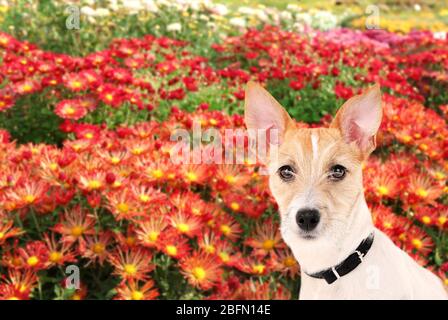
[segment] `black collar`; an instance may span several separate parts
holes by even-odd
[[[363,259],[371,247],[374,239],[374,233],[372,232],[369,236],[362,241],[352,254],[351,254],[344,260],[340,264],[319,272],[311,274],[305,273],[314,278],[325,279],[328,284],[330,284],[334,282],[341,277],[349,273],[354,270],[357,266],[363,262]]]

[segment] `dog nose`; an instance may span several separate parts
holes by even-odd
[[[320,214],[318,210],[314,209],[302,209],[297,212],[296,219],[296,221],[298,225],[302,230],[306,231],[310,231],[314,229],[316,229],[315,228],[319,222],[320,218]]]

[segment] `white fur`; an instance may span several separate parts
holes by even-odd
[[[313,160],[316,161],[317,161],[318,157],[318,135],[316,133],[312,133],[311,136],[312,149],[313,155]]]

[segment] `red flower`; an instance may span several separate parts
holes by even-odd
[[[84,107],[81,104],[79,100],[62,100],[56,105],[55,109],[55,113],[60,117],[64,119],[77,120],[78,120],[86,115],[88,110]]]

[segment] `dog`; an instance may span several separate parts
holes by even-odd
[[[270,94],[257,83],[248,82],[245,94],[245,123],[249,131],[277,132],[276,138],[268,140],[269,148],[276,148],[275,156],[270,153],[266,160],[270,190],[278,205],[281,219],[280,229],[283,239],[290,248],[301,267],[301,285],[299,299],[448,299],[448,294],[441,280],[434,274],[421,266],[397,246],[381,231],[374,227],[369,209],[364,198],[362,175],[362,165],[376,146],[376,135],[381,123],[382,115],[381,91],[379,85],[375,85],[362,94],[354,96],[344,103],[338,111],[329,128],[298,128],[286,111]]]

